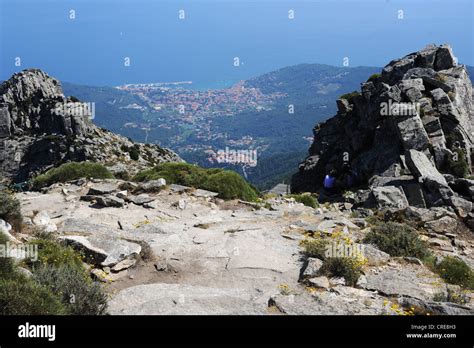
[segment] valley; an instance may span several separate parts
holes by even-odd
[[[380,68],[368,67],[342,68],[319,64],[300,64],[275,71],[247,80],[239,82],[230,87],[220,89],[194,90],[190,81],[171,83],[129,84],[116,87],[94,87],[63,83],[65,94],[77,97],[81,100],[95,103],[96,115],[94,121],[98,126],[106,128],[140,142],[152,143],[171,148],[187,161],[206,167],[216,166],[235,170],[261,189],[267,189],[282,181],[288,181],[306,155],[308,147],[313,140],[311,130],[314,124],[331,116],[336,110],[335,98],[354,90],[371,75],[378,72]],[[257,165],[243,168],[241,164],[214,161],[217,153],[228,148],[235,151],[256,151],[258,155]]]

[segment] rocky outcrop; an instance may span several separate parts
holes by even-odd
[[[94,108],[92,104],[80,102],[75,97],[64,97],[60,82],[39,69],[29,69],[16,74],[0,85],[0,174],[13,181],[21,182],[52,167],[68,161],[83,161],[87,160],[104,163],[115,173],[127,172],[132,174],[141,168],[168,161],[182,161],[174,152],[155,145],[136,144],[126,138],[96,127],[91,120],[94,115]],[[133,149],[133,157],[130,150]]]
[[[459,177],[472,173],[471,149],[474,141],[473,134],[474,110],[472,85],[464,66],[458,65],[450,47],[430,45],[420,51],[390,62],[379,75],[373,76],[361,86],[361,91],[346,95],[337,101],[338,114],[314,128],[314,141],[309,150],[309,156],[300,164],[299,171],[292,179],[292,190],[296,192],[307,191],[316,192],[322,185],[324,176],[331,169],[341,170],[345,161],[349,162],[356,173],[360,183],[370,190],[372,203],[400,207],[408,205],[420,207],[445,206],[463,210],[463,214],[469,213],[472,207],[471,200],[474,187],[470,181]]]

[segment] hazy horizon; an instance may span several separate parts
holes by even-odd
[[[469,0],[433,1],[412,0],[316,1],[271,1],[262,0],[218,2],[214,0],[186,0],[178,2],[165,0],[100,0],[50,0],[40,3],[30,0],[3,0],[0,4],[0,80],[8,79],[15,72],[29,68],[39,68],[62,81],[77,84],[97,86],[114,86],[133,83],[192,81],[197,85],[216,84],[225,85],[289,66],[301,64],[324,64],[342,67],[344,57],[349,57],[349,67],[365,66],[382,67],[392,60],[418,50],[431,43],[451,45],[461,64],[474,65],[473,3]],[[240,59],[240,67],[234,67],[235,56]],[[15,66],[16,57],[21,57],[21,66]],[[123,65],[126,57],[130,57],[130,66]],[[184,19],[179,19],[179,10],[184,10]],[[289,18],[289,10],[294,10],[294,19]],[[75,19],[69,18],[73,9]]]

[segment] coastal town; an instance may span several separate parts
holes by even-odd
[[[197,90],[189,89],[182,86],[192,86],[192,81],[184,81],[182,82],[139,84],[129,84],[117,87],[117,88],[137,95],[149,104],[154,110],[158,111],[165,110],[179,113],[183,119],[191,121],[197,117],[232,116],[237,113],[249,110],[267,110],[273,101],[284,95],[278,94],[263,94],[259,89],[245,86],[245,82],[241,81],[228,88],[220,89]]]
[[[216,148],[216,143],[225,143],[235,149],[243,148],[256,150],[263,150],[257,140],[250,136],[244,136],[238,139],[228,139],[228,134],[223,132],[217,132],[212,126],[213,121],[220,117],[231,117],[244,112],[257,112],[269,110],[278,99],[284,97],[283,93],[264,94],[257,88],[246,86],[245,81],[241,81],[228,88],[203,90],[191,89],[192,81],[183,81],[181,82],[134,84],[128,84],[116,87],[117,89],[131,93],[139,97],[143,103],[123,106],[121,108],[147,110],[150,116],[148,124],[130,122],[123,125],[128,128],[137,128],[143,130],[147,135],[153,129],[159,129],[171,131],[179,129],[180,131],[168,138],[166,145],[171,146],[181,153],[197,151],[206,155],[211,163],[216,161],[216,154],[220,149]],[[186,140],[190,135],[195,139],[191,147]]]

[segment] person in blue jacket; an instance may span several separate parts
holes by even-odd
[[[335,170],[332,170],[325,176],[323,186],[325,191],[330,195],[336,193],[336,176],[337,174]]]

